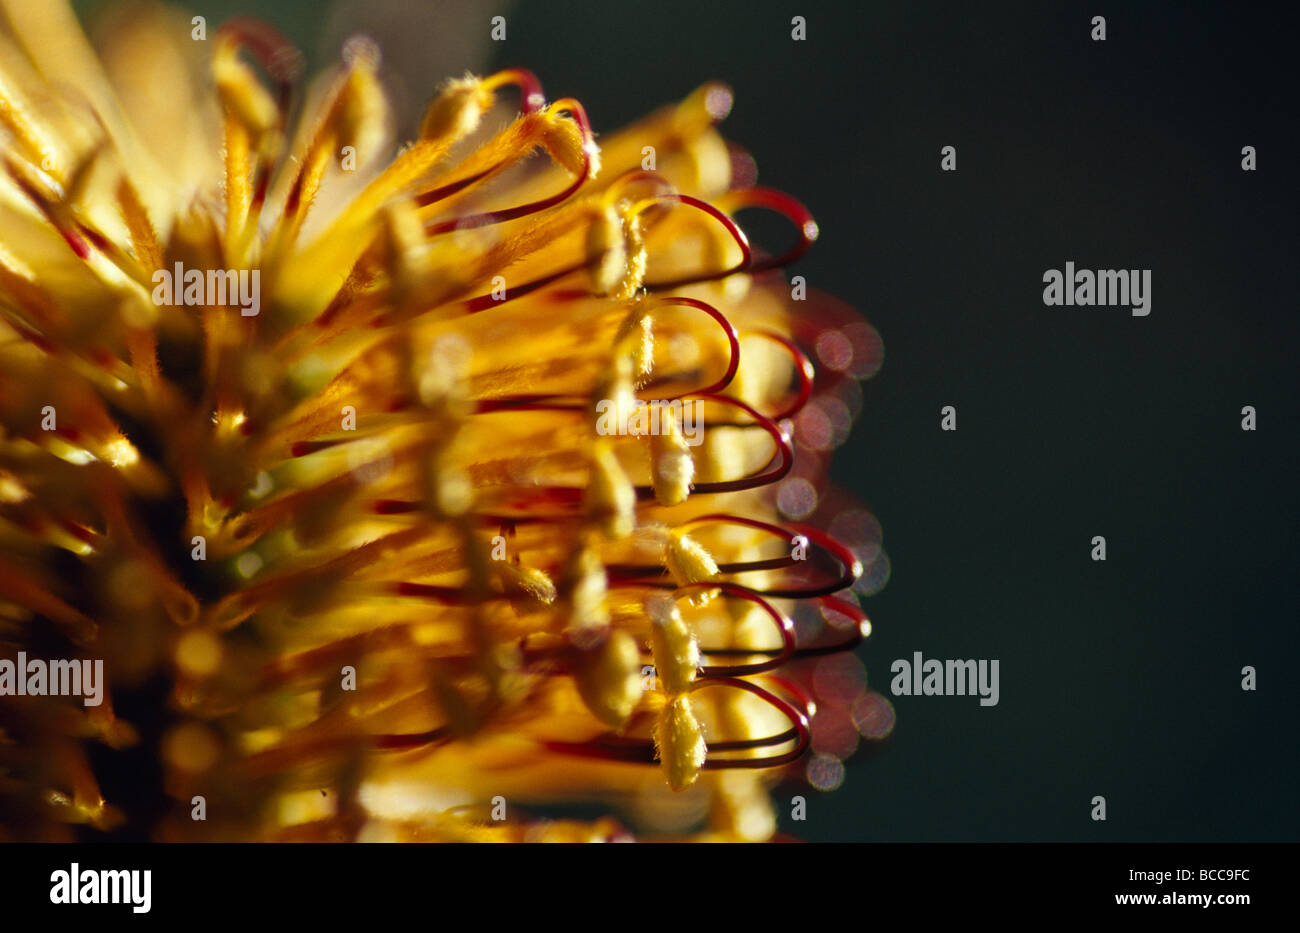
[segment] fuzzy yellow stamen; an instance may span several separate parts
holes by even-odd
[[[666,565],[674,580],[680,585],[701,583],[717,579],[718,567],[709,551],[684,531],[675,530],[669,534],[666,547]],[[706,606],[718,591],[711,589],[693,589],[686,598],[689,605],[696,606]]]
[[[587,706],[604,724],[617,728],[624,724],[636,708],[641,698],[643,682],[640,655],[635,639],[626,632],[615,630],[593,647],[578,649],[575,679],[579,692]]]
[[[607,441],[599,440],[593,446],[591,475],[587,491],[587,508],[589,516],[601,526],[609,536],[616,538],[627,537],[635,527],[635,513],[636,497],[635,490]]]
[[[691,786],[697,779],[707,757],[707,747],[698,721],[695,716],[688,696],[680,695],[670,699],[661,714],[655,728],[655,740],[657,755],[662,762],[670,788],[679,792]]]
[[[664,506],[679,505],[688,498],[695,470],[693,457],[674,416],[666,413],[659,422],[667,428],[651,437],[651,450],[653,485],[657,501]],[[689,558],[676,559],[670,556],[670,561],[676,560],[679,570],[690,567]],[[709,577],[708,564],[700,561],[696,565]],[[675,570],[674,577],[682,583],[684,578]]]

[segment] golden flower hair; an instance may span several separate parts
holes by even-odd
[[[850,549],[816,528],[782,522],[772,491],[796,465],[791,423],[825,387],[799,346],[826,331],[841,383],[879,363],[873,331],[839,312],[814,323],[775,270],[798,257],[818,234],[810,215],[786,194],[734,183],[732,153],[713,127],[730,107],[730,91],[716,83],[598,143],[577,100],[547,102],[535,77],[519,69],[447,82],[428,107],[415,138],[387,162],[389,123],[374,44],[357,39],[299,106],[296,53],[269,27],[239,19],[197,43],[185,18],[155,10],[118,17],[95,54],[67,6],[3,1],[0,69],[0,645],[5,656],[103,659],[107,688],[102,705],[37,696],[0,696],[0,838],[76,839],[79,826],[156,839],[368,840],[579,839],[622,836],[617,811],[652,833],[703,828],[706,838],[767,839],[775,830],[768,785],[807,750],[812,699],[790,671],[798,658],[851,649],[869,629],[848,588],[862,568]],[[793,222],[797,245],[775,258],[752,247],[732,216],[743,208],[773,209]],[[789,613],[801,604],[840,624],[804,642]],[[822,458],[814,452],[797,476],[821,490]],[[609,430],[653,416],[658,430]],[[529,816],[598,806],[568,820]],[[257,307],[232,298],[251,279]]]

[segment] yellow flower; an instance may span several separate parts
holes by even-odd
[[[598,143],[577,100],[547,102],[534,76],[519,70],[449,81],[428,106],[417,137],[393,153],[374,44],[352,40],[337,68],[300,96],[295,52],[269,26],[234,20],[200,43],[183,16],[155,11],[118,18],[97,57],[64,4],[0,0],[0,129],[0,656],[103,661],[103,702],[0,691],[0,838],[75,839],[79,826],[153,839],[453,840],[614,838],[628,821],[654,835],[703,829],[704,838],[763,839],[774,833],[770,780],[807,750],[811,701],[796,683],[775,674],[797,658],[852,647],[869,628],[855,604],[832,597],[861,571],[850,551],[816,530],[781,524],[771,487],[793,468],[791,422],[813,393],[813,373],[779,268],[816,239],[816,225],[798,203],[771,190],[733,186],[731,153],[713,127],[730,107],[730,91],[716,83]],[[776,209],[795,225],[796,247],[770,258],[752,248],[732,217],[744,208]],[[846,622],[837,635],[798,645],[790,615],[800,600]],[[542,818],[579,803],[606,814],[590,822]],[[834,368],[854,373],[833,330]]]

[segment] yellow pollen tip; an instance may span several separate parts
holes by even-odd
[[[663,766],[670,788],[676,792],[683,791],[696,781],[707,757],[707,747],[700,727],[687,696],[683,695],[672,699],[661,711],[654,733],[656,753]]]
[[[685,622],[673,597],[657,594],[647,601],[647,611],[652,623],[652,647],[657,675],[665,693],[671,697],[688,692],[700,666],[700,653],[697,640]]]
[[[585,649],[579,648],[575,668],[575,681],[582,699],[590,711],[602,722],[614,728],[622,726],[635,710],[642,696],[642,685],[640,652],[635,640],[628,632],[613,630],[595,646]]]
[[[683,531],[675,530],[669,534],[666,549],[666,565],[674,580],[680,585],[700,583],[717,579],[718,567],[709,551],[702,545]],[[717,590],[700,588],[692,591],[686,597],[687,604],[697,607],[707,605],[717,594]]]
[[[587,511],[591,518],[597,522],[608,535],[615,538],[624,538],[632,532],[635,526],[636,492],[608,442],[602,439],[594,444],[592,455],[592,466],[587,495]]]

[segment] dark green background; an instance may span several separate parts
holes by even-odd
[[[861,308],[885,338],[886,366],[865,388],[865,412],[837,461],[836,476],[878,514],[894,571],[888,587],[866,603],[876,631],[861,653],[875,687],[888,691],[890,661],[922,650],[926,657],[1000,659],[1001,704],[982,709],[974,698],[897,698],[897,733],[880,753],[852,760],[841,790],[811,796],[808,821],[783,827],[812,840],[1141,841],[1296,840],[1297,489],[1297,145],[1293,29],[1240,5],[814,3],[810,2],[354,3],[327,17],[319,0],[190,4],[215,24],[231,12],[256,13],[281,26],[321,63],[348,29],[370,32],[391,50],[387,62],[413,85],[404,103],[413,109],[443,73],[517,65],[537,72],[551,97],[579,96],[597,128],[612,129],[714,77],[733,85],[738,100],[724,131],[757,157],[762,183],[794,192],[819,218],[822,240],[792,271]],[[1042,272],[1070,260],[1082,268],[1151,268],[1152,314],[1136,319],[1124,310],[1043,307]],[[508,15],[507,42],[484,44],[490,16]],[[958,147],[958,172],[938,170],[942,145]],[[940,432],[940,407],[957,406],[959,431]],[[1101,793],[1109,805],[1105,824],[1089,819],[1090,799]],[[1259,409],[1257,433],[1239,430],[1244,404]],[[1259,171],[1241,171],[1241,146],[1258,148]],[[790,41],[791,16],[807,17],[808,41]],[[1090,18],[1107,16],[1108,40],[1090,41]],[[1241,691],[1241,667],[1258,668],[1258,692]],[[1089,559],[1092,536],[1107,537],[1108,561]]]

